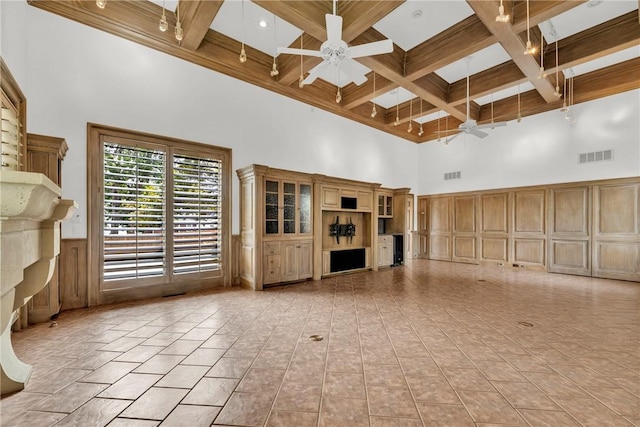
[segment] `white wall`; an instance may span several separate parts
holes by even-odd
[[[3,4],[3,14],[18,21],[26,14],[26,23],[11,34],[2,33],[12,39],[6,56],[18,57],[23,46],[15,47],[12,42],[21,36],[27,39],[27,79],[16,77],[28,100],[28,132],[65,137],[70,148],[63,164],[63,196],[79,201],[79,224],[64,223],[63,237],[86,237],[86,123],[90,122],[233,148],[233,170],[252,163],[259,163],[274,167],[380,183],[389,187],[412,187],[416,179],[415,156],[417,145],[259,88],[26,5],[26,2]],[[233,173],[233,230],[238,233],[238,181]]]
[[[489,136],[483,139],[470,135],[460,135],[446,147],[443,142],[423,144],[419,147],[420,170],[416,192],[420,194],[431,194],[590,180],[635,176],[640,176],[640,91],[636,90],[576,105],[572,108],[575,121],[573,125],[564,118],[564,114],[557,110],[523,118],[521,122],[511,121],[507,126],[488,130]],[[614,160],[578,164],[578,153],[614,149]],[[445,180],[443,174],[461,170],[461,179]]]
[[[640,175],[640,91],[634,91],[575,106],[576,125],[570,126],[559,111],[527,117],[520,123],[510,122],[507,127],[494,129],[486,139],[460,136],[447,147],[435,142],[417,145],[298,102],[219,74],[29,6],[25,1],[2,1],[2,55],[26,95],[28,102],[28,132],[65,137],[70,148],[63,166],[63,194],[80,202],[79,224],[64,223],[63,237],[86,237],[86,123],[91,122],[233,148],[233,170],[251,163],[380,183],[387,187],[411,187],[415,195]],[[577,153],[613,148],[615,161],[577,165]],[[233,189],[233,230],[238,233],[238,183],[234,172]],[[444,172],[462,171],[461,180],[443,181]]]

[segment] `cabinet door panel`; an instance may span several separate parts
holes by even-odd
[[[298,243],[297,247],[298,257],[298,273],[299,279],[304,279],[309,278],[313,276],[313,244],[312,240],[307,242],[302,242]]]
[[[550,190],[549,223],[549,272],[591,276],[591,270],[590,205],[591,189],[587,186],[554,189]]]
[[[338,188],[326,187],[322,187],[322,204],[323,208],[329,208],[329,209],[333,208],[337,209],[340,205],[340,191]]]
[[[282,251],[281,266],[281,281],[287,281],[296,280],[298,277],[298,270],[297,253],[296,242],[283,242],[281,246]]]

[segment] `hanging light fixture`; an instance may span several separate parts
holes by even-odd
[[[567,104],[566,102],[567,84],[567,80],[565,77],[563,88],[564,93],[562,109],[561,107],[560,111],[563,112],[567,112],[568,110]]]
[[[376,117],[377,113],[375,101],[374,101],[376,97],[376,74],[374,70],[373,79],[373,91],[372,106],[371,117],[374,118]]]
[[[399,88],[397,89],[396,90],[396,95],[397,100],[396,109],[396,118],[394,124],[394,126],[398,126],[400,122],[399,113],[399,92],[400,88]]]
[[[239,57],[239,61],[242,63],[246,63],[247,59],[246,50],[245,52],[244,33],[244,0],[241,0],[241,32],[242,36],[241,49]]]
[[[540,40],[541,38],[540,45],[540,67],[538,77],[539,79],[544,78],[547,76],[544,69],[544,54],[545,50],[544,45],[544,36],[542,32],[542,30],[540,30]]]
[[[509,14],[504,14],[504,11],[503,0],[500,0],[500,5],[498,9],[499,13],[496,17],[496,22],[500,22],[504,23],[509,22]]]
[[[336,100],[335,98],[336,103],[340,103],[342,99],[340,83],[340,68],[339,65],[336,69],[336,73],[337,73],[336,79],[337,83],[336,82],[337,87]]]
[[[407,131],[409,133],[411,133],[413,129],[412,122],[412,105],[413,103],[411,98],[410,100],[410,110],[409,119],[409,123]]]
[[[277,66],[276,57],[277,53],[274,53],[273,60],[272,69],[270,72],[271,77],[275,77],[279,75],[279,69],[278,71]],[[274,13],[273,22],[274,43],[276,47],[277,48],[276,26],[276,17]]]
[[[440,120],[441,115],[441,111],[438,111],[437,126],[437,131],[438,135],[437,142],[440,142],[441,138]]]
[[[530,23],[529,4],[529,0],[526,0],[527,20],[527,38],[526,47],[524,53],[526,55],[531,55],[535,53],[536,51],[535,47],[533,47],[530,38]]]
[[[167,31],[168,27],[168,23],[166,17],[165,5],[165,1],[163,0],[162,7],[162,15],[159,22],[159,27],[160,31],[165,32]]]
[[[518,105],[517,118],[517,122],[520,123],[522,119],[521,112],[520,92],[520,84],[518,84],[518,90],[517,101]]]
[[[448,116],[449,118],[448,114],[445,119],[445,138],[444,145],[447,146],[449,145],[448,130],[449,132],[448,125]]]
[[[559,90],[559,64],[558,45],[558,41],[556,38],[555,45],[555,60],[556,70],[555,74],[556,78],[556,85],[554,95],[559,98],[563,96],[562,95]]]
[[[419,127],[418,136],[421,137],[424,133],[423,127],[423,123],[420,123]],[[423,114],[422,103],[422,98],[420,98],[420,116],[421,118]]]
[[[303,55],[300,55],[300,69],[299,84],[299,88],[303,89],[304,85],[304,80],[303,61]],[[303,48],[303,42],[304,32],[300,37],[300,45],[301,51]]]
[[[177,10],[177,19],[175,29],[174,31],[176,40],[181,43],[184,34],[181,26],[180,17],[180,4],[178,1]]]
[[[107,0],[96,0],[96,6],[101,9],[104,9],[106,6]]]

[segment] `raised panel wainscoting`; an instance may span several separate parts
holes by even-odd
[[[420,242],[419,256],[429,259],[543,270],[551,272],[636,281],[640,281],[640,177],[481,191],[418,197],[418,230]]]

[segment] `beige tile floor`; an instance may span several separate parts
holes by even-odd
[[[317,282],[307,282],[260,292],[234,289],[62,312],[55,328],[41,323],[13,335],[17,355],[35,367],[25,390],[0,400],[2,426],[218,426],[450,426],[640,426],[640,283],[625,282],[421,260],[397,268],[342,276]],[[314,333],[325,337],[321,342],[308,339]]]

